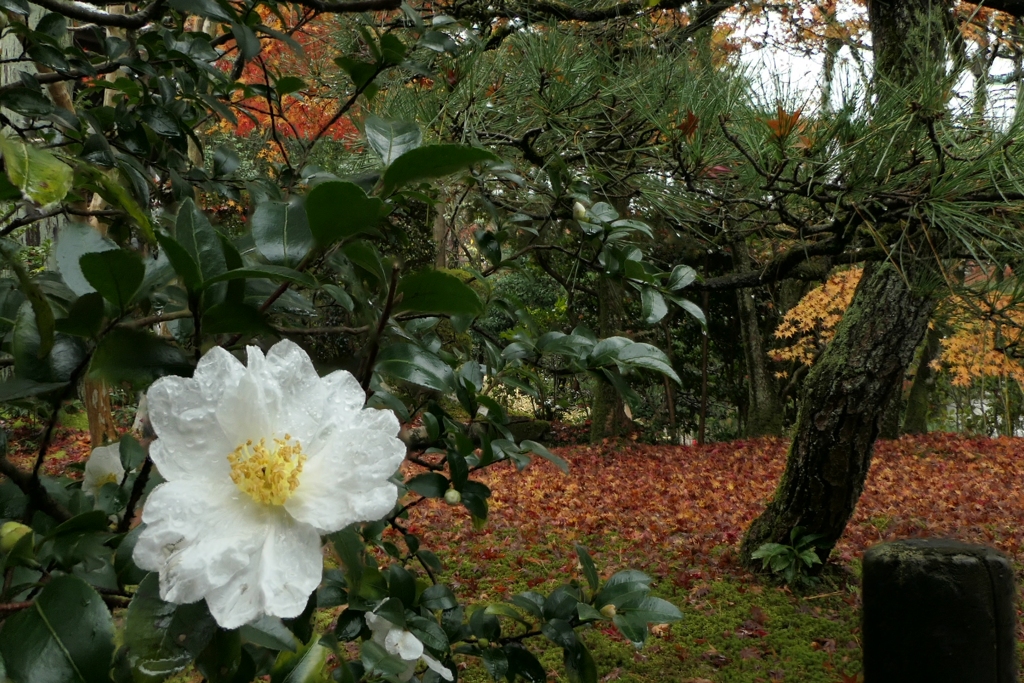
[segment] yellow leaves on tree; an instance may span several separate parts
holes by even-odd
[[[986,377],[1012,378],[1024,389],[1024,368],[1015,352],[1024,340],[1024,308],[1010,296],[993,293],[970,305],[960,297],[952,297],[944,303],[943,308],[954,332],[942,340],[942,354],[932,366],[950,371],[953,386],[969,387],[974,380]]]
[[[804,365],[811,365],[819,352],[834,336],[835,329],[851,301],[862,274],[862,268],[850,268],[835,273],[824,283],[807,293],[799,303],[787,312],[773,335],[778,339],[787,341],[788,345],[773,351],[773,360],[780,362],[796,361]]]
[[[942,339],[940,356],[933,363],[934,369],[949,372],[953,386],[968,387],[976,380],[986,377],[1012,378],[1024,389],[1024,365],[1020,362],[1024,353],[1024,306],[1017,298],[998,292],[966,298],[952,296],[944,300],[937,311],[937,317],[953,332]],[[787,313],[773,335],[787,344],[771,352],[774,361],[796,363],[811,366],[819,352],[835,336],[835,329],[851,301],[862,274],[862,268],[852,268],[834,273],[826,282],[808,293]],[[992,274],[987,272],[973,277],[974,284],[987,280]],[[778,376],[785,377],[788,373],[780,372]]]

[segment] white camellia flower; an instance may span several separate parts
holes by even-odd
[[[407,669],[397,677],[403,681],[409,680],[412,676],[419,661],[423,661],[428,668],[436,672],[447,681],[453,681],[453,676],[450,670],[425,652],[424,645],[415,635],[408,631],[400,628],[385,618],[371,612],[366,612],[365,619],[372,633],[373,640],[384,648],[389,654],[394,655],[408,663]]]
[[[156,437],[149,454],[165,481],[150,494],[141,516],[145,525],[132,555],[139,568],[159,572],[161,598],[172,603],[188,603],[205,599],[214,618],[224,628],[236,628],[267,614],[284,618],[299,616],[322,577],[321,536],[356,522],[378,520],[393,510],[398,488],[388,480],[404,459],[405,447],[396,437],[400,423],[391,411],[364,409],[365,393],[351,373],[340,371],[319,378],[308,356],[296,344],[282,340],[265,355],[256,347],[249,347],[247,366],[217,346],[201,359],[192,378],[163,377],[147,391],[149,415]]]
[[[82,484],[83,491],[90,493],[94,496],[98,496],[104,485],[108,483],[120,484],[124,476],[125,472],[120,459],[119,442],[106,446],[102,446],[93,450],[86,462]]]

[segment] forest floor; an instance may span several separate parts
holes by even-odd
[[[741,533],[770,497],[784,465],[787,442],[778,438],[683,447],[642,445],[627,441],[556,449],[571,465],[567,475],[541,459],[522,472],[502,463],[481,477],[493,490],[488,524],[477,531],[464,509],[432,500],[414,508],[408,523],[445,563],[444,581],[468,604],[499,602],[525,589],[546,592],[573,576],[583,582],[573,545],[587,546],[604,578],[625,567],[640,569],[654,577],[655,593],[682,608],[684,619],[669,627],[657,627],[643,650],[637,650],[611,628],[588,628],[581,634],[594,654],[601,682],[752,683],[758,682],[851,683],[860,680],[859,581],[861,555],[871,544],[901,538],[937,535],[992,545],[1015,558],[1019,586],[1024,575],[1024,440],[971,438],[943,433],[879,443],[864,494],[824,576],[815,583],[793,590],[770,578],[752,575],[736,562]],[[59,428],[47,469],[52,474],[78,469],[87,453],[87,436],[72,424]],[[24,465],[32,459],[29,429],[10,425],[12,459]],[[541,658],[553,681],[563,681],[560,651],[553,647]],[[479,663],[459,657],[461,680],[489,681]],[[329,614],[317,621],[327,626]]]

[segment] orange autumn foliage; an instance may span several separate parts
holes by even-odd
[[[941,340],[941,355],[932,363],[935,369],[949,371],[953,386],[969,387],[973,381],[986,377],[1012,378],[1024,389],[1024,365],[1014,350],[1024,344],[1024,306],[1012,296],[996,292],[971,298],[971,303],[959,296],[949,297],[942,302],[937,314],[953,332]],[[824,283],[807,294],[794,308],[787,312],[774,334],[777,340],[786,340],[787,345],[772,351],[773,361],[812,365],[817,354],[835,335],[835,329],[851,301],[863,271],[859,267],[836,272]],[[976,268],[968,268],[967,284],[982,284],[990,276]]]
[[[804,365],[811,365],[819,352],[834,336],[835,329],[851,301],[863,271],[858,267],[840,271],[832,275],[826,282],[812,290],[802,298],[800,302],[786,313],[773,336],[780,340],[786,340],[789,344],[773,351],[773,360],[780,362],[796,361]]]

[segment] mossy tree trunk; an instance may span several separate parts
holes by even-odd
[[[738,319],[747,374],[748,400],[747,418],[744,431],[746,437],[756,437],[770,435],[781,435],[784,427],[784,410],[766,353],[754,290],[737,290],[737,301]],[[733,244],[734,255],[740,272],[747,272],[753,268],[747,244],[741,240]]]
[[[772,501],[746,532],[741,551],[742,558],[753,566],[750,555],[765,542],[788,542],[791,530],[799,526],[808,534],[820,534],[819,557],[825,561],[848,523],[865,484],[874,445],[895,392],[901,391],[903,377],[926,330],[935,300],[907,284],[920,282],[930,263],[894,251],[892,258],[903,270],[889,263],[868,265],[836,335],[808,374],[800,394],[799,411],[785,471]],[[889,98],[908,98],[906,90],[917,78],[929,78],[927,70],[942,68],[950,21],[951,0],[869,0],[869,15],[875,66],[874,85],[879,103]]]
[[[765,542],[787,542],[791,530],[799,525],[808,533],[822,534],[823,560],[838,540],[852,514],[863,489],[873,449],[887,408],[894,394],[900,390],[904,373],[925,330],[933,307],[932,301],[910,290],[901,272],[889,264],[869,265],[834,338],[809,373],[801,391],[799,412],[785,472],[774,498],[762,515],[754,521],[743,540],[742,554],[746,558]]]

